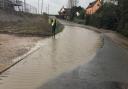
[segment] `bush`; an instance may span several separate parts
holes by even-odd
[[[71,20],[74,20],[75,18],[80,19],[84,19],[85,17],[85,12],[84,8],[83,8],[79,6],[80,7],[75,6],[71,8]],[[78,17],[76,14],[78,11],[80,15]]]
[[[90,25],[101,28],[105,28],[118,31],[118,32],[123,34],[124,35],[128,37],[128,7],[127,9],[128,4],[128,0],[116,0],[118,1],[118,5],[117,5],[110,3],[104,3],[101,9],[99,10],[93,15],[88,16],[87,14],[86,19],[86,23],[84,24],[89,25]]]
[[[118,32],[120,32],[126,36],[128,36],[128,7],[127,9],[128,4],[128,0],[119,0],[119,5],[121,16],[120,14],[120,19],[118,27],[117,31],[118,29]]]

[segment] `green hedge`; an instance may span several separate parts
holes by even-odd
[[[88,16],[87,14],[86,18],[86,25],[89,25],[101,28],[103,28],[117,31],[128,37],[128,7],[127,9],[128,4],[128,0],[118,0],[119,2],[119,4],[117,5],[110,3],[104,3],[101,9],[96,12],[95,14],[91,15]]]
[[[92,15],[86,16],[86,24],[88,25],[92,25],[92,26],[104,28],[109,29],[115,30],[117,27],[117,23],[118,23],[116,11],[117,7],[116,5],[108,3],[105,3],[100,10],[96,13]]]

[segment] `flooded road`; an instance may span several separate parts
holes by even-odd
[[[104,46],[98,50],[96,56],[90,61],[89,62],[79,66],[76,68],[70,71],[68,71],[53,79],[44,84],[37,89],[128,89],[128,50],[122,48],[118,46],[116,45],[118,44],[113,43],[109,38],[104,35],[103,34],[104,42]]]
[[[72,70],[76,68],[80,65],[87,63],[95,56],[97,48],[99,48],[102,44],[100,36],[100,34],[94,32],[83,28],[70,26],[66,26],[63,32],[57,35],[55,39],[51,38],[46,39],[40,42],[41,47],[40,48],[39,50],[32,54],[16,65],[1,75],[0,76],[0,89],[36,89],[47,82],[48,81],[54,78],[55,78],[65,72],[68,71]]]

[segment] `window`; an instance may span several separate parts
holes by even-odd
[[[100,6],[100,4],[97,4],[97,6]]]

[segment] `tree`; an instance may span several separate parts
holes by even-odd
[[[94,14],[86,17],[86,24],[93,25],[93,26],[105,28],[110,29],[116,30],[118,21],[117,10],[117,6],[115,4],[106,2],[107,3],[104,3],[102,7]]]
[[[128,4],[128,0],[118,0],[119,4],[119,9],[121,14],[120,15],[120,20],[118,28],[118,31],[122,33],[127,36],[128,36],[128,7],[127,9]]]
[[[80,2],[77,0],[68,0],[68,8],[73,8],[71,7],[78,6],[76,5]]]
[[[84,10],[85,9],[80,6],[79,7],[75,6],[71,8],[71,20],[74,20],[74,18],[84,19],[84,14],[85,16]],[[80,15],[78,17],[76,13],[79,12]]]
[[[104,2],[102,4],[102,8],[98,10],[95,14],[91,15],[88,16],[87,14],[86,19],[86,24],[98,27],[106,28],[110,29],[115,30],[125,35],[126,36],[128,36],[128,0],[111,0],[111,1],[109,0],[105,0],[108,2]],[[107,1],[109,1],[111,2],[109,2]]]

